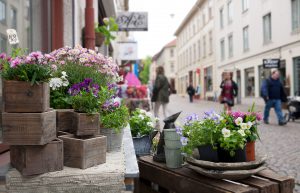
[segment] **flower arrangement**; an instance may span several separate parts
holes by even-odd
[[[247,112],[225,112],[218,114],[213,111],[205,112],[203,119],[199,119],[198,115],[194,114],[186,118],[183,126],[177,124],[177,132],[181,137],[181,142],[183,146],[182,150],[188,154],[192,154],[193,150],[198,147],[202,145],[211,145],[214,149],[221,148],[225,150],[230,153],[230,156],[234,156],[236,150],[240,149],[244,149],[245,145],[247,141],[254,141],[259,138],[257,127],[259,123],[263,116],[259,113],[254,112],[254,104],[251,109]]]
[[[142,109],[137,108],[136,110],[132,112],[132,116],[130,117],[129,122],[131,128],[131,132],[133,137],[140,137],[145,135],[149,135],[152,131],[154,131],[156,123],[159,120],[153,116],[153,114]]]
[[[46,82],[50,79],[52,70],[51,69],[49,65],[49,60],[51,59],[46,56],[48,55],[43,55],[41,52],[37,51],[38,52],[33,52],[27,55],[25,55],[23,51],[18,53],[23,55],[15,56],[17,57],[13,58],[7,57],[6,54],[1,54],[0,58],[0,62],[2,74],[2,77],[7,80],[25,81],[30,82],[31,82],[32,86],[33,84],[37,84],[41,82]]]
[[[112,32],[114,32],[118,31],[118,25],[113,17],[108,17],[110,18],[104,18],[103,21],[104,25],[100,25],[96,24],[95,28],[95,32],[103,34],[105,37],[105,41],[103,42],[107,45],[109,45],[112,39],[113,41],[116,38],[113,34],[112,36]]]
[[[71,96],[70,99],[70,103],[75,111],[77,112],[86,113],[90,114],[97,113],[99,108],[99,100],[98,96],[99,90],[99,85],[93,83],[93,80],[87,77],[84,81],[76,84],[72,85],[68,92]]]

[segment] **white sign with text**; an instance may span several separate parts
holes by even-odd
[[[6,30],[8,37],[9,43],[12,44],[18,44],[19,42],[19,41],[16,30],[14,29],[8,29]]]

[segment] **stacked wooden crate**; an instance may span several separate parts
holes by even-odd
[[[46,83],[42,83],[38,85],[31,85],[27,82],[17,81],[4,81],[3,93],[4,111],[2,114],[3,142],[10,145],[11,153],[11,162],[14,167],[21,172],[22,175],[32,175],[61,170],[63,169],[63,144],[61,140],[56,138],[56,112],[49,107],[49,100],[50,96],[49,85]]]

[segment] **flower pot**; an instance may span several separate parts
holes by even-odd
[[[120,151],[122,144],[122,140],[124,131],[123,129],[118,133],[113,130],[115,129],[105,128],[101,128],[100,130],[100,134],[106,136],[107,138],[107,152]]]
[[[95,45],[98,47],[100,47],[103,43],[105,39],[105,37],[102,33],[96,32],[95,33]]]
[[[250,141],[246,143],[246,160],[249,161],[255,161],[255,141]]]
[[[15,113],[40,113],[48,111],[50,108],[50,89],[48,83],[41,83],[38,85],[31,85],[31,82],[19,81],[5,80],[3,83],[3,94],[4,108],[4,112]]]
[[[219,160],[218,155],[218,151],[213,149],[214,148],[210,145],[203,145],[205,146],[200,146],[198,147],[199,155],[200,156],[199,160],[209,161],[214,162],[218,162]]]
[[[182,156],[180,148],[169,148],[165,146],[164,149],[165,149],[166,165],[169,168],[177,168],[181,167],[181,166],[183,162],[183,156]]]
[[[99,113],[91,114],[74,112],[73,115],[73,124],[70,132],[78,136],[88,136],[97,135],[98,133],[100,123],[99,122]]]
[[[149,155],[150,154],[151,144],[150,136],[148,135],[140,137],[133,137],[133,141],[135,152],[137,156]]]
[[[230,155],[229,151],[224,150],[223,148],[219,147],[217,151],[218,153],[219,162],[246,162],[246,152],[245,148],[243,149],[239,149],[235,151],[235,155],[234,156],[230,156]]]
[[[182,145],[180,141],[180,136],[177,134],[175,129],[166,129],[164,130],[164,134],[165,146],[168,148],[177,149],[182,147]]]

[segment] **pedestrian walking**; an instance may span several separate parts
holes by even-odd
[[[284,117],[282,111],[281,106],[281,102],[287,102],[287,97],[282,84],[279,78],[280,78],[280,73],[277,69],[273,69],[271,72],[271,76],[267,79],[264,80],[261,87],[261,95],[265,101],[264,117],[263,119],[265,124],[269,124],[269,113],[271,108],[274,107],[274,109],[278,119],[278,124],[282,126],[286,124],[287,122]]]
[[[238,87],[236,83],[232,80],[232,77],[230,72],[225,72],[224,76],[224,80],[222,81],[220,86],[221,90],[221,94],[219,98],[221,104],[224,104],[224,111],[231,111],[231,109],[234,105],[234,97],[236,97],[238,93]]]
[[[195,94],[195,90],[193,86],[192,87],[192,83],[191,82],[187,88],[187,90],[186,90],[189,96],[190,103],[194,102],[193,101],[193,97]]]
[[[162,66],[158,66],[156,70],[156,79],[154,84],[152,96],[151,101],[154,102],[154,113],[155,117],[158,117],[160,107],[162,105],[164,118],[166,118],[167,117],[166,112],[167,104],[169,103],[170,87],[168,80],[164,74],[164,69]]]

